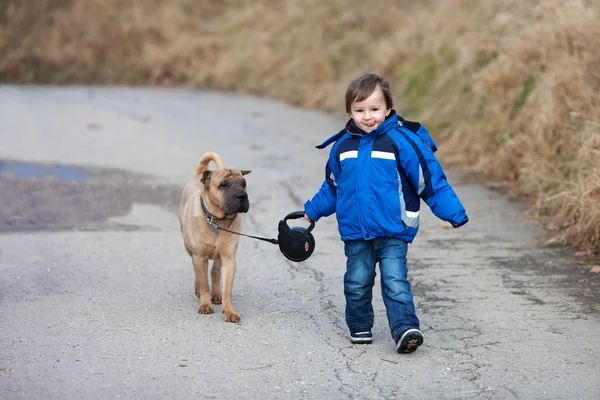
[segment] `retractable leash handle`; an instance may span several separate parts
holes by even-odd
[[[290,228],[286,222],[290,219],[298,219],[304,217],[304,211],[297,211],[289,214],[279,223],[279,229],[278,242],[281,253],[291,261],[298,262],[304,261],[311,256],[315,248],[315,240],[311,232],[315,225],[315,221],[311,221],[310,226],[306,228],[298,226]]]
[[[305,212],[303,211],[296,211],[289,214],[284,218],[283,222],[287,222],[287,220],[292,219],[297,219],[304,218]],[[306,232],[309,233],[312,231],[315,226],[315,222],[311,221],[310,225],[307,229],[306,227]]]

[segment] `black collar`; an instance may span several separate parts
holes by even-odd
[[[201,195],[200,197],[200,202],[203,210],[207,218],[207,220],[214,221],[221,221],[226,219],[226,217],[219,218],[215,217],[212,213],[209,212],[206,206],[202,197]]]
[[[217,225],[218,220],[219,221],[223,221],[228,219],[226,215],[224,217],[218,218],[208,211],[208,210],[201,195],[200,197],[200,203],[205,214],[207,223],[213,227],[215,229],[220,229]],[[237,214],[235,214],[231,219],[229,225],[230,227],[233,222]]]

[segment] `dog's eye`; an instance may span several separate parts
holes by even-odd
[[[227,187],[227,183],[225,182],[221,182],[219,186],[222,188],[223,188]]]

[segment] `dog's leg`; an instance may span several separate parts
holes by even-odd
[[[213,261],[211,272],[211,298],[212,304],[221,304],[222,300],[221,291],[221,269],[222,263],[220,259]]]
[[[223,310],[225,321],[230,322],[240,322],[240,317],[235,312],[232,305],[232,299],[231,299],[233,283],[236,270],[236,262],[235,257],[231,256],[232,257],[223,258],[222,263],[223,287]]]
[[[210,288],[208,278],[208,258],[195,255],[192,256],[195,275],[195,294],[200,297],[200,300],[198,312],[204,314],[208,314],[213,313],[213,309],[210,303]]]

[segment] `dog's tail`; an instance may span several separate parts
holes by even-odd
[[[216,164],[217,168],[223,168],[223,164],[220,157],[216,153],[212,152],[207,152],[209,153],[205,153],[196,166],[195,175],[202,175],[208,169],[209,164],[212,160]]]

